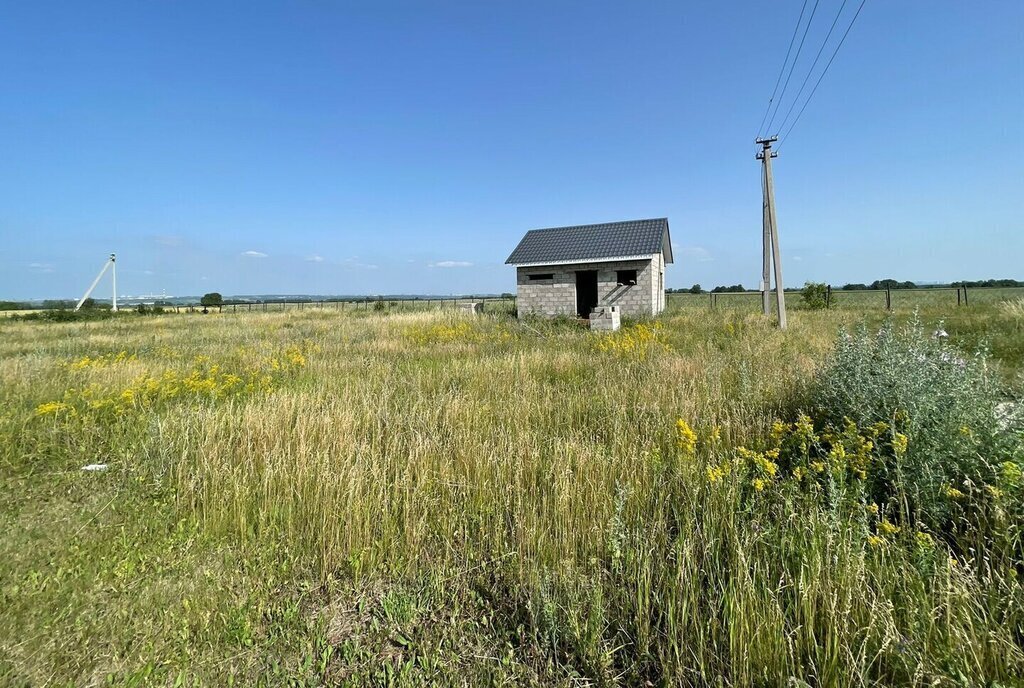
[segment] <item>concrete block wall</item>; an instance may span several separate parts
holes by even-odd
[[[663,265],[662,255],[658,254],[651,259],[615,262],[603,262],[517,268],[517,307],[520,315],[532,314],[552,316],[563,315],[576,317],[576,271],[596,270],[598,274],[598,305],[617,305],[622,315],[635,317],[660,313],[665,307]],[[616,272],[620,270],[637,270],[637,285],[618,285]],[[551,274],[553,279],[538,281],[528,279],[531,274]]]
[[[655,255],[650,265],[651,273],[651,280],[652,296],[651,301],[653,310],[653,314],[658,314],[665,310],[666,302],[664,280],[665,264],[663,256],[661,253]]]
[[[576,303],[575,272],[567,270],[567,266],[544,266],[546,267],[517,268],[517,309],[520,316],[531,314],[551,316],[563,315],[572,317],[576,316]],[[553,278],[549,280],[533,281],[528,278],[532,275],[552,274]]]
[[[618,306],[621,314],[625,316],[648,316],[655,313],[653,296],[657,281],[652,260],[640,260],[597,264],[591,269],[598,269],[598,287],[599,305],[611,305]],[[618,270],[637,270],[637,280],[635,285],[617,285],[617,274]]]

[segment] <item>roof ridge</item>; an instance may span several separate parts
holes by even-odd
[[[654,217],[648,218],[629,219],[623,220],[575,225],[536,228],[528,230],[528,232],[546,231],[560,229],[570,229],[594,227],[609,225],[616,225],[645,222],[651,222],[668,221],[668,217]]]
[[[594,259],[605,259],[618,256],[636,256],[663,253],[668,261],[672,263],[668,218],[662,217],[532,229],[527,231],[505,263],[518,265],[541,262],[583,262]],[[670,245],[664,246],[667,238]]]

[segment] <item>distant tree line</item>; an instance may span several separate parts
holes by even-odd
[[[988,280],[960,281],[954,282],[949,286],[956,287],[982,288],[989,287],[998,287],[1002,288],[1013,287],[1024,287],[1024,281],[1009,279],[990,279]]]
[[[1009,279],[997,279],[966,281],[957,281],[947,284],[935,284],[919,285],[911,281],[901,281],[893,279],[878,279],[869,284],[859,283],[848,283],[832,289],[847,291],[870,290],[885,290],[944,288],[964,287],[973,288],[1005,288],[1024,287],[1024,281]],[[736,293],[749,291],[740,284],[730,286],[720,285],[711,289],[709,293]],[[680,294],[685,293],[697,294],[708,293],[698,283],[689,288],[666,289],[668,293]],[[785,291],[802,291],[788,286]]]
[[[955,281],[949,284],[933,284],[919,285],[911,281],[900,281],[892,279],[876,280],[869,285],[858,283],[846,284],[838,288],[846,291],[865,290],[877,290],[888,289],[892,290],[907,289],[946,288],[956,287],[983,288],[987,287],[1000,288],[1024,287],[1024,281],[1009,279],[997,279],[966,281]]]
[[[858,283],[848,283],[838,288],[845,291],[870,290],[881,290],[888,289],[892,290],[905,289],[913,289],[918,288],[918,285],[911,281],[900,281],[893,279],[884,279],[880,280],[876,280],[869,285]]]

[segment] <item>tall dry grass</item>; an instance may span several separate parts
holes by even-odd
[[[923,560],[913,548],[871,549],[863,520],[780,491],[753,503],[735,478],[710,485],[705,470],[721,457],[705,439],[717,431],[723,449],[765,437],[773,419],[794,413],[837,327],[851,315],[799,312],[784,334],[755,316],[715,313],[675,313],[628,345],[598,346],[595,336],[567,325],[536,323],[528,328],[503,318],[468,319],[451,313],[349,314],[293,313],[87,325],[6,327],[0,372],[10,383],[4,398],[24,414],[84,382],[117,392],[139,375],[180,368],[199,354],[230,371],[263,364],[291,346],[303,345],[304,363],[273,374],[268,390],[222,398],[191,398],[129,409],[107,429],[73,421],[90,430],[70,439],[54,419],[44,435],[25,445],[40,454],[73,451],[75,463],[97,453],[139,463],[174,487],[179,511],[197,515],[208,531],[252,546],[274,541],[313,563],[322,579],[417,581],[440,598],[483,592],[505,624],[524,627],[528,639],[552,660],[603,683],[778,685],[793,677],[815,685],[911,684],[1002,679],[1023,671],[1021,586],[1009,572],[979,574],[969,561]],[[70,373],[54,363],[121,348],[138,354],[132,362]],[[693,425],[702,440],[693,456],[680,451],[674,422],[681,417]]]

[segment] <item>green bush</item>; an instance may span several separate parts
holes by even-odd
[[[8,316],[11,320],[55,322],[59,323],[104,320],[118,316],[108,307],[104,308],[84,309],[77,311],[66,309],[43,310],[19,315]]]
[[[801,292],[802,299],[806,307],[813,310],[820,310],[828,307],[828,288],[826,284],[813,282],[806,282]]]
[[[900,329],[888,323],[875,333],[862,327],[852,333],[842,332],[834,351],[817,376],[812,396],[819,423],[842,427],[848,418],[862,428],[884,422],[887,436],[878,441],[901,445],[899,451],[888,452],[870,485],[871,498],[896,506],[906,521],[923,521],[929,528],[952,530],[970,521],[970,528],[981,527],[994,510],[1020,512],[1019,476],[1024,465],[1022,414],[1006,410],[1022,408],[1001,389],[1000,378],[985,350],[967,356],[946,341],[942,328],[930,336],[916,319]]]

